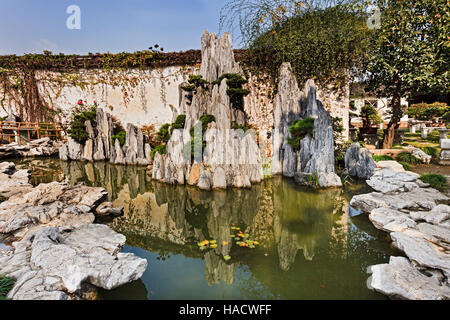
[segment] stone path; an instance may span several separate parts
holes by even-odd
[[[368,281],[369,287],[392,298],[417,300],[428,299],[438,300],[445,299],[450,299],[450,213],[449,198],[418,179],[419,175],[407,171],[392,161],[378,162],[378,167],[373,176],[366,182],[376,191],[372,193],[354,196],[349,204],[354,208],[370,214],[369,218],[377,229],[389,232],[393,246],[404,252],[406,257],[391,257],[389,263],[371,266],[368,271],[371,275]]]

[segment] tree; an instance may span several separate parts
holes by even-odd
[[[401,99],[409,94],[420,92],[447,92],[449,88],[449,72],[448,67],[450,42],[449,38],[450,24],[449,20],[450,12],[447,0],[378,0],[376,3],[381,13],[381,24],[377,32],[374,54],[368,65],[370,89],[375,90],[379,96],[391,97],[390,105],[391,113],[391,118],[384,132],[382,148],[388,149],[392,147],[395,131],[399,126],[400,120],[403,114]]]
[[[267,72],[276,80],[279,68],[283,62],[290,62],[294,72],[300,84],[310,78],[316,79],[323,85],[328,83],[341,84],[349,80],[351,71],[360,71],[370,52],[370,31],[366,24],[367,15],[360,10],[354,8],[348,4],[361,3],[366,1],[312,0],[303,1],[285,0],[230,0],[222,10],[221,25],[233,30],[237,23],[243,44],[249,48],[250,65],[257,67],[259,71]]]

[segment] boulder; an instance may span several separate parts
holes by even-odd
[[[216,189],[225,189],[227,188],[227,184],[225,171],[223,168],[219,167],[218,167],[214,170],[213,179],[213,188]]]
[[[110,202],[103,202],[103,203],[99,205],[96,209],[97,216],[105,217],[106,216],[119,216],[123,214],[123,206],[118,207],[114,208],[113,204]]]
[[[345,165],[346,173],[351,176],[361,179],[369,179],[373,175],[376,165],[369,150],[365,148],[361,148],[359,143],[353,143],[347,151],[345,155]]]
[[[368,287],[377,291],[394,299],[425,300],[446,300],[450,299],[450,291],[448,286],[443,285],[426,275],[417,270],[405,257],[391,257],[388,264],[382,264],[369,267],[368,272],[372,274],[368,281]]]
[[[200,189],[205,190],[210,190],[212,186],[212,176],[210,171],[206,169],[202,169],[200,175],[199,180],[197,185]]]
[[[132,254],[119,252],[125,243],[125,237],[113,231],[106,225],[90,224],[66,233],[57,228],[44,228],[14,244],[16,248],[14,255],[5,260],[0,260],[0,272],[16,279],[13,289],[8,293],[8,298],[15,300],[64,300],[72,298],[65,292],[77,294],[82,288],[84,282],[109,290],[138,279],[147,268],[147,261]]]

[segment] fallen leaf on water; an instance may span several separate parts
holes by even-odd
[[[231,256],[227,255],[223,257],[225,258],[224,259],[227,261],[231,259]]]
[[[223,241],[222,244],[222,245],[226,246],[224,245],[228,245],[228,242],[227,241]]]

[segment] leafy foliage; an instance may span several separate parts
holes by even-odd
[[[93,127],[96,127],[96,120],[95,122],[97,111],[97,105],[95,102],[93,106],[89,107],[83,104],[84,103],[80,100],[77,106],[73,109],[72,114],[70,125],[70,129],[68,131],[70,137],[79,143],[84,144],[89,137],[86,127],[85,122],[90,121]]]
[[[370,105],[365,105],[365,106],[361,108],[361,112],[360,117],[362,118],[363,122],[363,127],[366,128],[370,127],[377,124],[381,123],[382,121],[381,117],[378,114],[378,112],[376,108]]]
[[[410,106],[407,111],[408,116],[420,120],[431,120],[432,118],[436,118],[440,117],[445,118],[444,116],[445,113],[450,112],[450,107],[446,103],[436,102],[431,104],[423,103],[415,104]],[[444,119],[444,121],[448,121],[446,120]]]
[[[221,14],[221,28],[234,29],[238,25],[243,44],[249,47],[249,60],[246,62],[257,70],[266,72],[276,79],[280,65],[284,62],[290,62],[300,84],[310,78],[314,78],[323,83],[332,80],[337,82],[348,81],[349,71],[357,70],[367,59],[367,55],[370,50],[370,31],[365,23],[366,15],[360,10],[346,4],[358,2],[362,3],[367,1],[321,0],[307,0],[303,1],[289,0],[230,0],[223,8]]]
[[[395,159],[390,156],[386,155],[373,155],[372,157],[375,162],[384,161],[388,161],[393,160]]]
[[[120,145],[123,146],[125,144],[126,138],[126,131],[121,131],[116,134],[111,136],[112,143],[114,144],[116,139],[119,140]]]
[[[1,275],[0,276],[0,300],[5,300],[7,295],[12,288],[13,288],[15,281],[13,278],[8,277]]]
[[[401,153],[397,155],[396,160],[400,162],[404,162],[410,164],[419,164],[420,162],[420,160],[418,159],[409,152],[408,152],[404,151],[406,152],[401,152]]]
[[[227,94],[230,98],[231,103],[234,108],[243,110],[243,98],[251,92],[247,89],[242,88],[241,86],[249,82],[242,75],[233,73],[227,73],[221,75],[217,80],[212,82],[213,85],[220,85],[224,78],[228,80],[226,82],[228,87]]]
[[[166,154],[166,145],[164,144],[160,144],[151,150],[151,158],[154,159],[157,152],[158,153],[161,155]]]
[[[181,88],[182,90],[190,92],[190,91],[194,91],[196,88],[201,87],[205,88],[209,83],[207,80],[203,79],[201,75],[189,75],[189,80],[188,78],[189,85],[181,86]]]
[[[434,147],[428,146],[426,146],[421,148],[423,152],[424,151],[427,154],[431,156],[433,157],[431,158],[436,158],[438,155],[438,149]]]
[[[383,148],[389,148],[393,145],[394,132],[403,114],[401,103],[401,98],[407,94],[422,93],[433,93],[448,92],[448,86],[450,82],[448,66],[450,50],[448,35],[450,31],[448,0],[431,1],[427,0],[377,0],[376,5],[381,9],[381,26],[376,32],[373,55],[368,65],[369,77],[369,89],[374,90],[380,96],[393,97],[390,105],[392,113],[391,119],[384,134],[383,143]]]
[[[176,129],[183,129],[185,126],[186,115],[183,114],[178,116],[177,117],[174,123],[171,125],[170,129],[170,133],[172,136],[173,131]]]
[[[300,147],[300,143],[303,138],[307,135],[313,136],[314,122],[315,120],[312,118],[306,118],[304,119],[297,120],[289,127],[289,131],[291,134],[291,138],[287,139],[289,144],[293,149],[298,150]]]
[[[441,190],[447,189],[447,180],[445,176],[438,174],[429,173],[422,175],[419,179],[426,183],[430,184],[430,186],[436,189]]]

